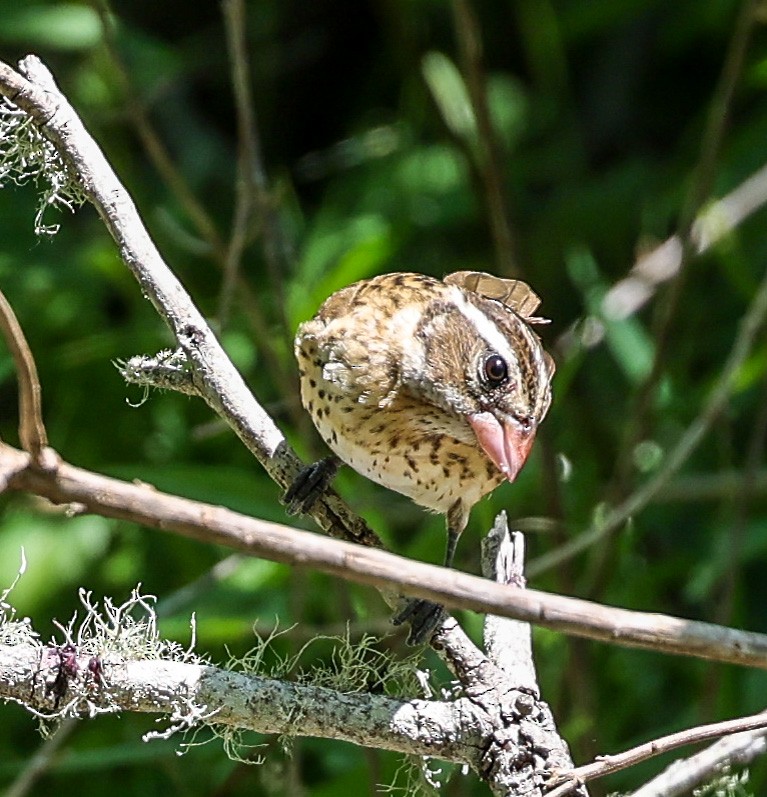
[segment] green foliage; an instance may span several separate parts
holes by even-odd
[[[293,331],[333,289],[385,270],[416,270],[438,275],[467,268],[498,272],[482,170],[487,148],[465,78],[448,3],[335,4],[264,0],[248,5],[247,36],[260,145],[271,192],[249,239],[233,304],[222,313],[221,252],[195,221],[189,199],[159,172],[137,127],[142,110],[188,189],[225,242],[232,227],[238,153],[230,67],[219,4],[122,0],[111,9],[113,43],[104,36],[97,3],[0,0],[0,57],[7,62],[33,50],[44,59],[127,185],[160,248],[205,314],[214,320],[238,367],[297,448],[308,457],[323,451],[294,400]],[[527,536],[532,558],[570,539],[656,472],[702,405],[721,370],[767,260],[764,210],[758,211],[705,255],[692,258],[660,355],[657,388],[643,404],[640,393],[659,351],[658,331],[670,290],[662,288],[645,308],[623,320],[604,315],[601,299],[637,258],[676,231],[697,177],[708,114],[739,10],[734,0],[664,4],[650,0],[475,4],[483,41],[489,111],[501,155],[495,167],[505,190],[517,261],[554,323],[542,332],[558,360],[554,404],[524,475],[479,505],[459,547],[459,568],[477,572],[478,539],[500,507],[546,532]],[[51,241],[34,236],[41,189],[5,180],[0,196],[0,283],[25,329],[40,369],[45,417],[52,445],[75,464],[270,519],[286,521],[275,487],[230,432],[215,424],[203,402],[172,393],[142,394],[123,383],[112,362],[170,347],[174,342],[115,254],[114,246],[92,209],[46,208],[43,223],[61,226]],[[358,638],[385,616],[375,593],[268,562],[236,560],[210,574],[228,552],[114,521],[68,515],[20,495],[0,497],[0,591],[14,579],[23,544],[29,565],[13,596],[20,613],[33,617],[44,638],[77,607],[78,587],[126,598],[137,583],[160,598],[161,632],[186,644],[190,611],[198,617],[198,646],[215,660],[251,650],[256,617],[293,630],[274,640],[273,661],[291,661],[308,636],[347,624]],[[628,607],[765,631],[767,512],[764,490],[764,417],[767,347],[763,335],[741,368],[727,408],[674,480],[631,523],[578,558],[538,577],[531,586]],[[538,630],[536,641],[542,687],[579,762],[692,724],[756,711],[764,706],[764,674],[582,642]],[[399,758],[320,740],[296,740],[290,761],[275,746],[259,751],[280,770],[277,777],[239,768],[209,746],[194,749],[179,763],[172,744],[139,742],[150,721],[131,716],[82,724],[37,787],[41,793],[103,794],[102,770],[121,773],[108,789],[121,794],[298,794],[372,793],[374,783],[393,783]],[[706,203],[731,191],[765,163],[767,47],[759,27],[746,53]],[[340,474],[338,487],[398,553],[437,562],[445,545],[441,521],[351,473]],[[16,707],[4,707],[0,729],[0,783],[13,783],[41,742],[29,717]],[[9,357],[0,350],[0,438],[16,444],[16,387]],[[605,789],[628,791],[659,769],[656,761],[609,779]],[[318,669],[331,666],[333,646],[311,647]],[[765,767],[755,764],[746,788],[764,791]],[[382,639],[378,650],[404,657],[399,636]],[[482,785],[462,779],[461,794],[484,794]],[[721,783],[720,793],[739,793],[741,783]]]

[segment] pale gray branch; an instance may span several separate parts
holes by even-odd
[[[20,64],[20,73],[0,61],[0,92],[32,118],[60,153],[117,244],[122,258],[137,279],[142,291],[168,325],[193,368],[195,384],[202,398],[226,421],[279,485],[287,488],[302,466],[281,432],[255,399],[216,339],[204,318],[159,253],[143,224],[134,203],[76,113],[59,89],[47,68],[35,56],[28,56]],[[361,519],[352,513],[335,493],[329,491],[313,508],[312,515],[320,527],[333,535],[381,546],[377,536]]]
[[[673,236],[638,260],[626,277],[615,284],[604,297],[602,308],[607,317],[617,319],[626,318],[639,310],[652,296],[660,285],[674,277],[681,267],[683,252],[682,240],[677,236]],[[699,214],[692,227],[691,236],[694,252],[701,255],[733,232],[741,223],[767,203],[767,165],[765,165],[724,197],[710,205]]]
[[[549,751],[546,769],[555,772],[574,768],[568,745],[559,734],[549,705],[541,700],[533,656],[531,626],[525,622],[489,615],[485,619],[484,638],[488,659],[501,671],[515,692],[514,707],[518,712],[524,708],[539,717],[539,730],[543,747]],[[524,537],[520,532],[509,533],[506,512],[502,512],[497,516],[494,526],[482,543],[482,568],[484,577],[504,585],[512,585],[524,591]],[[509,779],[509,773],[515,770],[513,759],[514,751],[502,749],[495,754],[498,762],[506,760],[505,766],[496,766],[495,777],[489,779],[494,794],[519,793],[512,790],[513,783]],[[585,785],[575,789],[581,797],[588,797]],[[485,677],[485,684],[493,679]]]
[[[734,766],[745,766],[756,758],[767,753],[767,730],[762,729],[734,734],[719,740],[703,750],[687,758],[677,760],[660,774],[632,793],[629,797],[674,797],[691,793],[694,789],[722,774],[725,769]]]
[[[57,715],[65,705],[69,715],[90,715],[125,711],[168,715],[177,727],[189,730],[203,723],[263,733],[331,738],[374,747],[476,765],[479,752],[476,741],[491,729],[490,721],[466,698],[452,702],[398,699],[364,693],[345,694],[332,689],[243,674],[203,664],[163,660],[111,660],[100,663],[104,674],[95,679],[88,668],[90,657],[79,656],[62,697],[51,686],[59,675],[57,649],[22,644],[0,646],[0,698],[15,701],[44,715]]]
[[[512,683],[538,697],[540,693],[533,659],[531,625],[527,623],[490,614],[486,618],[484,628],[484,645],[489,659],[506,673]],[[484,577],[500,584],[508,584],[524,589],[525,581],[523,573],[524,563],[524,536],[519,532],[509,533],[506,516],[504,511],[498,515],[494,527],[482,543],[482,572]]]

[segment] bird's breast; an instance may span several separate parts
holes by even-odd
[[[458,499],[469,508],[503,481],[503,476],[474,441],[468,443],[444,432],[444,419],[440,418],[440,411],[406,395],[394,395],[385,407],[357,402],[322,379],[321,369],[317,369],[312,376],[307,371],[302,378],[302,399],[324,441],[344,462],[368,478],[386,487],[409,497],[417,504],[445,514]],[[466,435],[471,441],[473,434],[466,423]]]

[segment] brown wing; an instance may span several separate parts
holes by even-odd
[[[389,318],[382,305],[385,295],[378,285],[380,279],[361,281],[332,294],[323,304],[315,317],[299,326],[295,343],[295,352],[306,381],[318,383],[326,393],[357,403],[385,406],[398,386],[399,376],[397,361],[387,336]]]
[[[493,300],[500,302],[511,309],[524,319],[532,323],[540,322],[543,320],[532,316],[540,304],[540,299],[528,285],[521,281],[500,278],[483,272],[469,271],[460,271],[447,275],[443,281],[448,284],[454,284],[466,290],[471,291]]]

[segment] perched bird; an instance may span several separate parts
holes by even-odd
[[[506,479],[513,482],[528,457],[538,426],[549,408],[554,363],[529,325],[545,321],[533,316],[540,300],[526,284],[477,272],[456,272],[441,280],[416,273],[393,273],[358,282],[335,293],[326,300],[314,318],[300,325],[295,342],[303,403],[324,441],[342,461],[375,482],[405,495],[421,506],[446,515],[448,535],[445,566],[451,566],[458,540],[474,504]],[[410,641],[425,641],[442,618],[442,607],[416,600],[394,622],[411,621]]]

